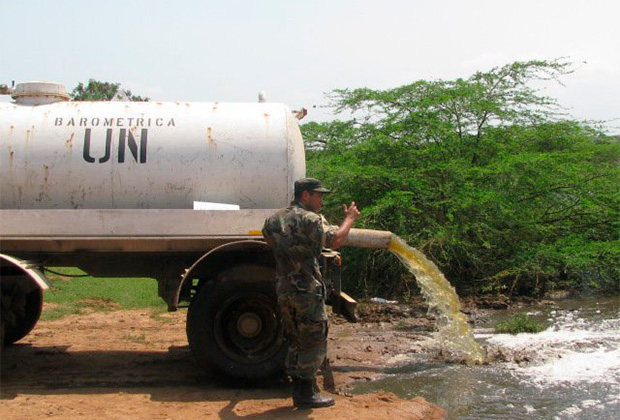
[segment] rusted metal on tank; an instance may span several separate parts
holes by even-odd
[[[292,197],[291,184],[305,175],[305,163],[302,139],[298,124],[288,107],[274,103],[186,103],[61,102],[53,104],[35,106],[0,104],[0,176],[2,190],[0,208],[36,208],[40,209],[101,208],[193,208],[193,201],[203,201],[237,204],[244,208],[277,208],[286,205]]]
[[[9,166],[11,166],[12,168],[14,161],[14,150],[9,145],[8,150]]]
[[[208,144],[210,148],[214,148],[217,146],[215,140],[213,136],[213,128],[209,126],[208,128],[207,126],[207,134]]]

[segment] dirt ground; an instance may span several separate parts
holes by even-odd
[[[147,419],[151,420],[194,419],[323,419],[389,420],[402,419],[443,419],[445,412],[421,398],[403,400],[390,393],[381,392],[364,395],[351,395],[347,391],[353,381],[372,380],[381,376],[385,367],[398,361],[402,355],[419,351],[433,324],[421,307],[386,307],[362,310],[362,322],[351,324],[338,317],[333,317],[330,329],[329,354],[339,394],[334,395],[336,406],[314,410],[297,410],[292,407],[288,385],[281,383],[258,389],[251,389],[222,384],[210,373],[200,368],[189,350],[185,333],[185,310],[155,316],[149,311],[111,311],[69,316],[56,321],[41,321],[29,335],[18,343],[2,351],[0,379],[0,416],[1,420],[78,419]]]

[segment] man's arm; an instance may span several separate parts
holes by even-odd
[[[274,249],[275,245],[275,242],[273,238],[272,237],[264,236],[264,239],[265,241],[271,249]]]
[[[348,234],[354,223],[358,218],[361,212],[356,208],[355,202],[351,202],[350,206],[343,205],[344,215],[345,213],[345,218],[342,224],[338,228],[334,234],[331,244],[331,249],[336,249],[343,245],[346,241]]]
[[[269,218],[265,220],[262,231],[263,236],[265,240],[265,241],[271,249],[274,249],[275,243],[275,241],[270,233],[269,228],[270,218]]]

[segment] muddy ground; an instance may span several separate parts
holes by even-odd
[[[198,366],[190,352],[185,333],[185,309],[172,313],[153,315],[149,310],[98,312],[69,316],[59,320],[39,322],[31,334],[20,342],[2,351],[0,385],[0,418],[4,420],[57,419],[147,419],[152,420],[185,419],[354,419],[358,420],[443,419],[443,410],[421,399],[403,400],[390,393],[352,395],[347,392],[353,382],[371,380],[381,377],[386,366],[396,363],[402,355],[422,351],[422,343],[433,329],[433,322],[426,314],[424,305],[384,305],[360,308],[361,321],[353,325],[338,317],[332,317],[329,342],[329,355],[339,393],[334,407],[312,410],[297,410],[292,407],[288,385],[281,383],[255,389],[226,385]]]

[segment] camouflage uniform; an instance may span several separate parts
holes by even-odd
[[[274,252],[277,263],[277,286],[278,300],[281,316],[289,341],[289,346],[286,362],[286,371],[292,378],[305,379],[314,379],[326,356],[328,323],[325,308],[325,289],[320,272],[319,259],[323,247],[329,247],[333,239],[337,226],[330,226],[322,216],[306,210],[303,204],[294,200],[288,207],[280,210],[266,220],[263,229],[263,235],[274,240]]]

